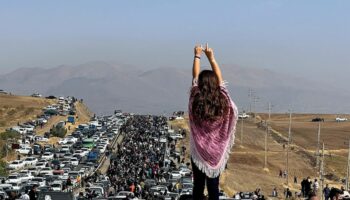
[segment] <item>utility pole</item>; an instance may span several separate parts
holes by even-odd
[[[266,128],[265,139],[265,150],[264,155],[265,153],[264,158],[265,156],[264,161],[264,169],[268,168],[267,167],[267,140],[268,136],[267,138],[268,134],[268,130],[269,132],[268,128],[269,130],[268,124]]]
[[[249,94],[248,95],[250,103],[249,108],[249,112],[251,115],[252,111],[252,99],[253,95],[252,97],[253,93],[253,91],[250,87],[249,89]]]
[[[241,139],[240,137],[241,145],[243,145],[243,135],[244,125],[244,121],[243,123],[244,119],[242,116],[241,121],[241,136],[240,134]]]
[[[288,136],[287,151],[286,165],[287,175],[286,173],[287,178],[286,176],[287,179],[286,181],[287,183],[287,188],[289,184],[289,152],[291,137],[291,131],[292,117],[292,113],[290,109],[289,116],[289,127]]]
[[[271,113],[271,104],[269,101],[268,108],[268,120],[266,122],[266,126],[265,141],[265,153],[264,157],[265,155],[264,162],[264,169],[268,168],[267,167],[267,156],[268,144],[267,144],[269,132],[270,119]]]
[[[256,103],[258,102],[259,98],[260,97],[254,96],[253,97],[253,106],[254,112],[253,110],[254,116],[254,121],[255,123],[256,115]]]
[[[324,141],[322,144],[322,156],[320,169],[320,173],[321,189],[319,190],[320,192],[321,200],[324,200],[323,190],[324,186]]]
[[[318,126],[318,130],[317,139],[317,143],[316,158],[316,170],[318,171],[320,168],[319,169],[320,165],[319,166],[320,162],[319,164],[320,150],[320,136],[321,124],[319,121]]]
[[[349,147],[348,154],[347,169],[346,184],[346,190],[349,190],[349,182],[350,168],[350,139],[349,141]]]

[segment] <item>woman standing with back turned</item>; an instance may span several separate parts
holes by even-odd
[[[214,58],[213,50],[207,44],[205,49],[203,50],[202,46],[196,46],[194,50],[193,77],[192,85],[189,102],[189,117],[191,134],[190,138],[191,148],[191,157],[194,181],[193,196],[193,200],[202,200],[204,197],[204,189],[206,181],[209,196],[209,200],[219,200],[219,177],[225,168],[231,148],[234,143],[234,135],[238,114],[237,107],[231,99],[224,83],[220,69]],[[200,73],[200,62],[202,51],[206,52],[205,53],[210,63],[212,70],[204,70]]]

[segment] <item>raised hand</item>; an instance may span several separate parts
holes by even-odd
[[[194,49],[194,55],[200,57],[202,53],[203,48],[202,45],[196,45]]]
[[[206,49],[205,47],[204,51],[208,59],[210,60],[214,59],[214,53],[212,48],[209,48],[208,43],[206,43]]]

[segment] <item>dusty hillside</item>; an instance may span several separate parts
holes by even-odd
[[[0,132],[3,132],[7,128],[15,125],[19,122],[24,122],[36,118],[36,116],[42,112],[42,108],[50,104],[55,103],[55,100],[50,100],[42,98],[38,98],[25,96],[20,96],[8,95],[0,94]]]
[[[237,124],[235,145],[231,156],[228,163],[228,168],[221,176],[220,184],[222,189],[230,195],[232,195],[238,191],[253,191],[257,188],[261,188],[264,194],[269,196],[271,193],[273,188],[277,187],[279,194],[283,193],[284,188],[286,188],[286,179],[279,177],[279,170],[286,170],[286,151],[283,147],[283,142],[282,142],[276,138],[275,133],[271,133],[268,138],[268,158],[267,169],[264,170],[264,140],[266,131],[257,127],[256,123],[251,120],[244,121],[243,144],[241,140],[241,120]],[[309,176],[314,177],[318,177],[316,171],[308,154],[304,152],[300,152],[296,141],[294,150],[290,151],[289,162],[289,171],[290,176],[289,183],[289,187],[296,191],[300,190],[299,184],[293,184],[293,179],[295,175],[298,179],[298,183],[303,178]],[[175,129],[181,128],[188,129],[188,122],[186,117],[185,120],[180,120],[172,121],[171,124]],[[187,137],[183,143],[189,150],[189,139],[187,133]],[[285,124],[285,118],[281,116],[276,116],[276,120],[278,119]],[[339,186],[338,182],[327,180],[330,184]],[[281,131],[282,135],[287,133],[284,127]],[[337,159],[338,168],[339,164],[343,165],[342,161]],[[306,132],[300,131],[300,134],[309,134]],[[187,154],[187,158],[189,158],[189,154]]]
[[[5,129],[15,125],[19,122],[19,124],[29,120],[36,119],[36,116],[42,113],[42,109],[48,105],[53,104],[58,102],[55,100],[51,100],[43,98],[39,98],[24,96],[6,95],[0,94],[0,132],[3,132]],[[67,129],[69,125],[71,126],[70,132],[79,124],[88,122],[93,114],[84,104],[79,101],[75,103],[76,109],[76,115],[77,117],[75,125],[68,124],[67,125]],[[65,121],[68,117],[59,115],[51,117],[47,124],[42,127],[44,128],[37,127],[36,131],[39,136],[50,130],[51,127],[56,124],[60,121]]]
[[[292,142],[310,153],[310,155],[314,155],[317,148],[317,144],[318,122],[311,122],[312,119],[316,117],[324,118],[324,122],[321,122],[320,141],[325,143],[325,160],[326,158],[325,166],[326,168],[325,173],[330,176],[334,176],[334,180],[345,178],[347,162],[348,150],[350,135],[350,122],[336,122],[335,119],[337,116],[350,118],[350,115],[328,115],[306,114],[298,114],[296,115],[292,115]],[[272,128],[281,133],[286,137],[288,128],[288,114],[275,114],[271,116]],[[266,115],[261,115],[262,118],[266,118]],[[313,156],[315,161],[316,156]]]

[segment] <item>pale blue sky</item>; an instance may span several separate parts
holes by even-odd
[[[272,69],[281,72],[294,74],[315,79],[316,75],[322,78],[345,79],[350,72],[350,11],[350,1],[341,0],[284,0],[198,1],[181,0],[171,1],[144,1],[89,0],[31,1],[10,0],[12,1],[0,1],[0,74],[21,67],[52,67],[62,64],[69,64],[73,65],[95,60],[103,60],[136,65],[147,68],[162,67],[191,67],[193,44],[208,42],[215,50],[220,63]]]

